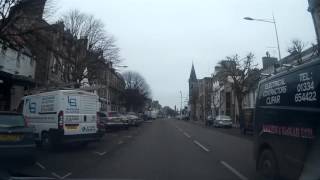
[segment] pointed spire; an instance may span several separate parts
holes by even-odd
[[[190,76],[189,81],[193,81],[197,80],[197,79],[195,71],[193,62],[192,61],[192,66]]]

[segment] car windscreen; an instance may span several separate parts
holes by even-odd
[[[25,126],[25,122],[23,118],[23,116],[19,115],[0,115],[0,127],[15,127],[19,126],[23,127]]]

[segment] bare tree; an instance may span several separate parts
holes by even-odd
[[[116,45],[114,36],[108,34],[102,21],[96,19],[93,15],[89,15],[81,12],[77,10],[71,10],[63,15],[61,19],[64,22],[66,30],[70,31],[71,34],[77,38],[86,37],[88,40],[89,47],[88,45],[88,50],[102,50],[104,57],[106,61],[111,62],[115,64],[120,62],[119,49]]]
[[[56,3],[55,5],[56,0],[40,0],[36,1],[16,0],[0,0],[0,38],[7,39],[13,36],[20,36],[20,37],[31,34],[38,31],[47,29],[49,26],[49,24],[44,23],[40,26],[36,26],[34,21],[38,21],[44,17],[52,17],[55,11]],[[40,16],[34,16],[35,14]],[[34,13],[34,15],[30,14]]]
[[[131,71],[128,71],[122,74],[126,84],[125,91],[126,108],[129,110],[133,111],[137,111],[142,110],[145,104],[150,97],[151,95],[150,87],[149,86],[145,80],[139,73]]]
[[[220,88],[219,81],[217,81],[213,83],[212,90],[212,94],[213,98],[212,99],[212,103],[215,116],[219,114],[219,110],[222,106],[223,102],[220,100],[224,98],[222,98],[220,92]]]
[[[242,103],[245,95],[251,91],[255,86],[260,79],[260,72],[257,68],[256,69],[257,65],[253,63],[254,57],[253,53],[249,53],[246,57],[242,59],[237,55],[229,56],[225,58],[227,59],[220,62],[221,67],[221,71],[217,74],[221,81],[227,81],[229,77],[232,79],[232,83],[236,98],[238,103],[237,102],[238,109],[240,113],[240,117],[242,117],[242,109],[243,111]]]
[[[9,24],[13,21],[14,21],[13,19],[9,19],[9,14],[12,8],[19,3],[20,3],[21,0],[0,0],[0,17],[1,15],[0,24],[0,34],[4,33],[3,32]]]
[[[288,52],[292,55],[296,56],[298,60],[298,64],[301,64],[302,62],[302,53],[306,45],[307,44],[298,39],[294,39],[291,42],[291,44],[288,48]]]

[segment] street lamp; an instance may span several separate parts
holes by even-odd
[[[180,96],[181,100],[180,105],[180,120],[182,117],[182,91],[180,89],[179,93],[180,91]]]
[[[270,23],[274,24],[276,36],[277,44],[278,48],[278,52],[279,60],[281,60],[281,54],[279,42],[278,33],[276,22],[274,16],[275,15],[272,15],[272,19],[271,20],[269,19],[257,19],[249,17],[244,17],[245,20],[254,21],[258,21]]]

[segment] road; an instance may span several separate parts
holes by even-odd
[[[27,167],[15,168],[11,173],[18,175],[50,177],[54,177],[58,179],[81,178],[114,179],[229,179],[242,180],[251,179],[255,179],[255,167],[253,158],[252,141],[250,138],[240,137],[227,133],[228,130],[219,130],[206,128],[187,122],[175,120],[164,119],[146,123],[136,128],[132,127],[127,131],[124,130],[107,133],[105,137],[100,142],[92,144],[85,148],[76,147],[67,147],[56,152],[50,152],[42,150],[38,150],[37,160],[36,164]]]

